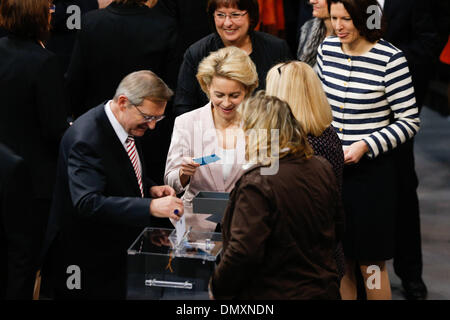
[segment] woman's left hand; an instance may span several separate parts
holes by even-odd
[[[359,162],[361,158],[365,153],[369,151],[369,150],[368,146],[364,140],[360,140],[360,141],[355,142],[348,147],[344,147],[343,151],[344,153],[344,164],[355,164]]]

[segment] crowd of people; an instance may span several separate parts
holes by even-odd
[[[298,29],[298,48],[291,48],[293,43],[259,30],[261,0],[204,0],[187,9],[185,0],[0,0],[0,95],[4,100],[0,122],[0,201],[1,227],[0,298],[5,299],[31,299],[40,281],[41,294],[53,299],[126,299],[126,250],[146,226],[172,228],[184,214],[187,224],[200,230],[221,230],[223,237],[223,252],[210,280],[210,297],[216,299],[392,299],[386,261],[394,258],[394,270],[400,277],[408,299],[426,299],[427,289],[422,279],[422,263],[417,178],[414,167],[413,141],[420,128],[420,114],[432,68],[449,38],[449,26],[421,0],[308,0],[313,16]],[[199,191],[230,192],[229,204],[220,225],[198,219],[191,202]],[[82,270],[81,287],[75,290],[67,286],[67,267],[75,265]],[[74,4],[80,11],[80,30],[71,30],[66,23]],[[216,154],[221,160],[202,166],[193,159]],[[380,271],[380,286],[375,288],[368,284],[374,267]],[[445,11],[447,1],[432,0]],[[379,22],[374,29],[368,22],[372,18]]]

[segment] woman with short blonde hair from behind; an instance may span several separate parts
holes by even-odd
[[[296,61],[292,61],[284,64],[278,64],[271,69],[267,76],[267,83],[266,94],[276,96],[285,101],[289,104],[294,115],[308,134],[319,136],[329,127],[332,121],[332,114],[331,109],[319,78],[311,67],[305,63]]]
[[[339,190],[341,190],[343,173],[344,158],[341,141],[332,125],[332,113],[330,105],[324,91],[320,80],[313,69],[307,63],[296,61],[281,63],[276,65],[269,70],[266,80],[266,94],[275,96],[287,102],[296,118],[300,123],[306,132],[309,142],[313,149],[315,154],[323,157],[331,163],[337,179]],[[340,279],[345,275],[345,259],[343,253],[342,246],[339,244],[335,253]]]
[[[332,119],[332,111],[319,79],[313,69],[305,63],[297,61],[277,64],[269,70],[266,80],[266,94],[275,96],[287,102],[289,105],[295,117],[300,123],[308,136],[308,140],[316,154],[322,156],[328,160],[332,165],[337,178],[339,186],[341,189],[343,164],[343,154],[341,142],[334,129],[331,125]]]

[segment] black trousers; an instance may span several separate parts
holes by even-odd
[[[414,152],[414,138],[401,145],[397,148],[395,153],[396,169],[398,177],[398,207],[396,228],[395,232],[396,242],[394,257],[394,269],[396,274],[403,280],[413,280],[421,278],[423,266],[422,257],[419,202],[417,194],[418,180],[415,169]]]

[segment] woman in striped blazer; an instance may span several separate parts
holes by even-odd
[[[333,124],[343,145],[344,157],[343,201],[346,214],[346,235],[344,239],[344,251],[347,262],[347,273],[341,281],[341,294],[344,299],[356,299],[355,267],[361,271],[366,286],[367,299],[391,299],[389,279],[385,262],[393,257],[394,251],[395,195],[397,191],[393,161],[391,153],[399,145],[412,138],[418,132],[420,122],[408,65],[403,52],[381,38],[381,14],[373,15],[373,8],[379,8],[377,0],[329,0],[328,4],[332,23],[336,36],[326,38],[318,50],[317,71],[333,111]]]

